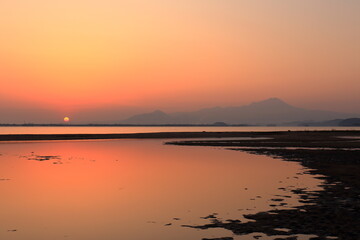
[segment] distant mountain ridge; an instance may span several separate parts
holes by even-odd
[[[149,113],[135,115],[121,122],[121,123],[138,124],[167,124],[172,122],[173,120],[173,118],[165,113],[159,110],[154,111]]]
[[[341,121],[339,124],[339,126],[360,126],[360,118],[349,118],[351,119],[346,119]]]
[[[148,113],[135,115],[120,122],[123,124],[154,124],[158,125],[163,124],[211,124],[217,122],[223,122],[227,124],[257,124],[261,125],[266,124],[282,124],[292,122],[316,122],[337,119],[353,118],[359,116],[359,114],[351,114],[317,110],[310,110],[292,106],[278,98],[272,98],[258,102],[255,102],[248,105],[235,107],[218,107],[201,109],[197,111],[190,112],[168,113],[158,110]]]

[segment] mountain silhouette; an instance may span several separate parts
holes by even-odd
[[[360,126],[360,118],[349,118],[351,119],[346,119],[341,121],[339,124],[339,126]]]
[[[252,103],[248,105],[235,107],[219,107],[207,108],[192,112],[169,113],[165,113],[159,110],[149,113],[136,115],[125,120],[121,121],[121,123],[132,124],[211,124],[215,122],[223,122],[227,124],[281,124],[290,122],[309,121],[322,121],[355,117],[356,114],[350,114],[327,111],[305,109],[292,106],[280,99],[276,98],[271,98],[269,99]]]
[[[172,122],[174,122],[173,121],[172,117],[163,112],[159,110],[154,111],[149,113],[135,115],[131,117],[124,121],[123,120],[124,123],[137,124],[168,124]]]

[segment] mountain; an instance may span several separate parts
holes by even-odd
[[[168,114],[158,110],[150,113],[136,115],[121,122],[121,123],[134,124],[211,124],[215,122],[223,122],[227,124],[257,124],[261,125],[268,124],[280,124],[292,122],[300,122],[325,121],[335,119],[340,119],[356,117],[356,114],[350,114],[316,110],[311,110],[295,107],[290,105],[278,98],[271,98],[266,100],[249,104],[244,106],[234,107],[221,107],[207,108],[192,112],[184,112]]]
[[[345,119],[339,123],[339,126],[360,126],[360,118],[351,118],[349,119]]]
[[[308,122],[310,121],[293,122],[284,124],[287,126],[360,126],[360,118],[349,118],[347,119],[337,119],[325,121],[316,122],[314,121]]]
[[[173,118],[165,113],[159,110],[154,111],[149,113],[135,115],[121,122],[121,123],[130,124],[168,124],[173,122]]]
[[[332,119],[334,120],[320,121],[300,121],[284,123],[283,125],[286,126],[339,126],[340,122],[344,121],[344,119]]]

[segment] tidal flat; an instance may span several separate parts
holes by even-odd
[[[135,134],[110,136],[102,135],[100,139],[69,135],[56,140],[54,135],[48,136],[13,136],[0,144],[0,203],[1,217],[0,238],[9,240],[56,239],[145,239],[149,240],[168,239],[176,240],[227,239],[241,240],[262,239],[359,239],[359,142],[360,131],[291,132],[204,132]]]
[[[297,239],[297,235],[301,234],[314,235],[311,239],[336,239],[353,240],[360,239],[360,144],[358,131],[352,132],[287,132],[276,134],[264,134],[271,139],[249,141],[217,140],[167,142],[171,144],[198,146],[212,146],[223,147],[233,150],[247,152],[252,154],[269,156],[287,161],[299,162],[303,166],[308,169],[308,173],[316,175],[324,181],[323,190],[319,191],[309,191],[300,188],[291,190],[300,195],[302,202],[307,204],[292,209],[274,210],[247,215],[244,217],[253,221],[244,223],[237,220],[223,221],[213,218],[209,224],[186,226],[193,228],[203,229],[214,228],[224,228],[230,230],[237,235],[253,233],[263,233],[269,236],[278,235],[288,236],[279,239]]]

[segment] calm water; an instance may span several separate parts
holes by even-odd
[[[159,132],[190,132],[213,131],[217,132],[228,131],[286,131],[290,130],[294,131],[299,130],[360,130],[360,127],[72,127],[67,127],[0,127],[0,134],[50,134],[93,133],[136,133]]]
[[[253,213],[272,209],[274,195],[290,195],[284,200],[288,205],[281,208],[287,208],[299,205],[298,196],[289,191],[298,187],[316,190],[321,182],[310,175],[302,174],[305,170],[298,164],[264,156],[251,155],[241,152],[209,147],[188,147],[164,145],[162,140],[114,140],[110,141],[72,141],[9,143],[0,143],[0,239],[9,240],[57,240],[64,239],[85,240],[114,239],[135,240],[197,240],[208,238],[232,236],[230,231],[220,229],[206,230],[198,230],[182,227],[183,224],[203,224],[209,221],[200,218],[216,212],[221,219],[243,219],[243,214]],[[252,236],[234,236],[234,239],[253,239]],[[287,188],[286,192],[278,188]]]

